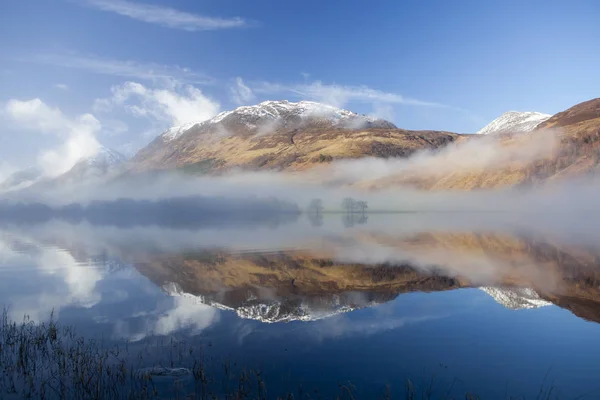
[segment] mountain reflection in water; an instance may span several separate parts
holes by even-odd
[[[506,380],[516,380],[529,370],[524,391],[538,387],[550,364],[576,386],[597,369],[588,363],[600,356],[600,345],[597,340],[600,327],[600,251],[595,230],[583,224],[584,232],[562,231],[558,225],[541,226],[536,230],[521,225],[506,215],[391,215],[375,214],[350,224],[345,216],[325,215],[318,224],[302,216],[288,221],[194,227],[96,225],[55,220],[34,224],[4,224],[0,230],[0,302],[9,307],[9,317],[19,320],[26,314],[36,321],[48,318],[51,312],[65,323],[75,325],[84,334],[136,341],[167,336],[194,338],[213,346],[214,351],[274,366],[288,368],[303,376],[317,357],[323,368],[331,363],[330,379],[368,379],[349,358],[342,367],[334,362],[360,351],[355,345],[367,352],[354,357],[379,357],[382,369],[373,366],[373,383],[383,379],[387,363],[392,363],[396,374],[410,375],[431,365],[454,363],[456,376],[470,377],[483,388],[504,386]],[[469,368],[471,364],[491,363],[489,377]],[[386,354],[399,346],[410,356],[408,365],[399,354],[388,360]],[[568,375],[572,365],[584,365],[586,374]],[[494,358],[523,366],[508,370],[504,363],[494,367]],[[561,334],[577,335],[577,341],[556,341]],[[525,364],[522,345],[532,350]],[[283,358],[272,350],[278,349],[294,359]]]
[[[363,223],[350,229],[344,215],[341,222],[334,217],[324,226],[316,227],[309,222],[266,227],[253,225],[240,228],[169,229],[164,227],[112,227],[54,221],[32,226],[13,225],[2,229],[3,248],[24,254],[47,251],[53,245],[55,253],[41,258],[55,258],[57,265],[78,264],[101,258],[114,269],[119,265],[131,266],[170,296],[184,297],[209,306],[234,311],[241,317],[269,322],[308,321],[387,302],[406,292],[433,292],[472,287],[479,288],[510,309],[541,307],[552,303],[569,310],[583,319],[600,322],[600,254],[592,247],[557,241],[555,237],[508,231],[504,225],[496,232],[485,229],[469,231],[463,227],[434,226],[430,217],[394,216],[398,229],[389,223],[389,216],[375,215],[371,219],[387,220],[385,225]],[[85,292],[93,291],[94,275],[87,271],[83,286]]]

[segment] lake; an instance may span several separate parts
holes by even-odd
[[[72,326],[84,337],[146,349],[148,353],[165,351],[158,343],[180,340],[201,351],[216,371],[228,362],[239,368],[260,368],[269,396],[299,390],[326,398],[340,392],[340,384],[351,388],[356,398],[377,398],[389,390],[393,398],[404,398],[407,385],[414,387],[418,397],[428,389],[438,398],[464,398],[465,392],[475,393],[485,399],[536,398],[541,389],[553,388],[551,397],[600,399],[600,255],[596,225],[591,220],[565,225],[558,216],[549,221],[535,216],[455,213],[381,214],[361,215],[331,214],[250,221],[213,222],[188,226],[171,226],[167,223],[120,224],[52,219],[35,223],[4,222],[0,229],[0,300],[12,320],[21,321],[26,314],[36,324],[52,317],[62,325]],[[151,354],[145,368],[162,355]]]

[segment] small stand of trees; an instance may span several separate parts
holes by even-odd
[[[322,226],[323,222],[323,209],[324,211],[323,203],[321,199],[312,199],[307,208],[307,212],[308,218],[312,226]]]
[[[324,209],[323,204],[321,199],[313,199],[309,204],[307,210],[308,213],[311,214],[321,215],[322,214]]]
[[[344,212],[342,219],[343,223],[345,227],[351,227],[357,224],[365,224],[368,218],[366,214],[367,208],[368,210],[368,205],[366,201],[356,200],[350,197],[345,197],[342,202],[342,209]]]
[[[368,209],[368,205],[366,201],[356,200],[350,197],[346,197],[342,202],[342,210],[347,213],[352,213],[365,214],[366,210]]]

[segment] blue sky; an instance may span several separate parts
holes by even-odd
[[[0,135],[0,172],[37,164],[48,170],[61,171],[100,144],[130,153],[140,148],[168,126],[207,118],[217,112],[269,99],[314,100],[389,119],[402,128],[474,132],[502,113],[509,110],[554,113],[599,95],[600,2],[594,1],[358,1],[330,2],[309,0],[303,2],[248,0],[3,0],[0,5],[0,120],[4,128]]]

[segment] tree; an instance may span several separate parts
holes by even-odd
[[[309,204],[307,209],[308,213],[313,215],[317,215],[317,216],[322,214],[324,207],[323,208],[323,203],[321,199],[313,199]]]
[[[366,201],[357,201],[355,204],[356,211],[362,214],[364,214],[367,209],[368,209],[368,205]]]
[[[342,204],[342,209],[347,213],[353,213],[355,208],[355,201],[354,199],[350,197],[347,197],[343,199]]]

